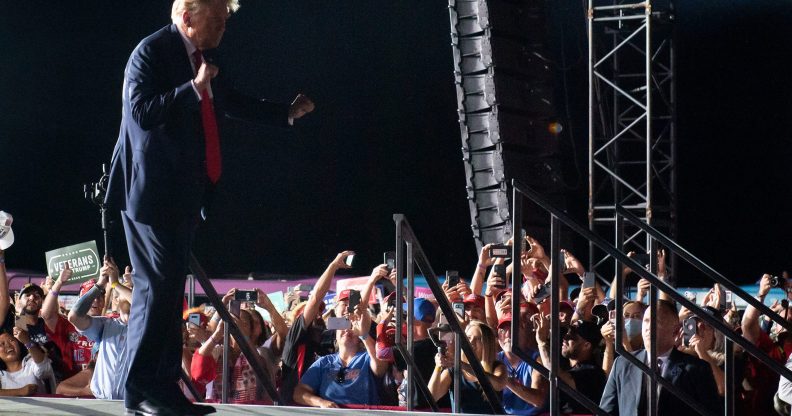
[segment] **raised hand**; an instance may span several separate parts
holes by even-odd
[[[67,262],[63,264],[65,265],[65,266],[63,270],[61,270],[59,277],[59,281],[62,283],[66,283],[73,275],[73,271],[69,266],[68,262]]]
[[[535,238],[526,235],[527,248],[526,246],[528,256],[532,258],[541,259],[539,260],[546,258],[547,256],[543,247]]]
[[[338,269],[347,269],[352,268],[346,264],[346,258],[351,255],[353,255],[356,253],[353,251],[344,251],[336,255],[336,257],[331,264]]]
[[[479,257],[478,264],[484,267],[491,267],[494,263],[494,259],[490,255],[490,250],[493,244],[486,244],[481,250]]]
[[[306,114],[311,112],[315,110],[315,105],[312,100],[308,97],[302,94],[298,94],[291,104],[289,108],[289,117],[293,119],[298,119],[302,117]]]

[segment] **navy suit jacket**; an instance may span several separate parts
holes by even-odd
[[[183,40],[175,25],[169,25],[142,40],[132,53],[126,67],[122,95],[123,109],[119,136],[113,153],[109,184],[105,202],[111,211],[124,210],[132,220],[151,225],[179,219],[194,220],[200,212],[208,180],[205,167],[205,147],[199,100],[190,82],[195,77]],[[212,82],[213,101],[222,145],[224,119],[231,117],[283,126],[288,126],[288,105],[273,103],[248,97],[234,90],[223,77],[222,66],[220,73]]]
[[[674,386],[690,395],[693,399],[713,413],[720,411],[720,400],[712,371],[708,363],[700,359],[673,349],[664,368],[662,376],[670,381]],[[600,407],[611,414],[623,416],[643,416],[644,409],[639,409],[642,392],[645,388],[643,384],[643,373],[638,368],[622,357],[618,357],[615,361],[601,399]],[[658,398],[658,414],[679,416],[698,414],[695,410],[661,386]],[[639,350],[633,354],[639,361],[646,362],[646,350]]]

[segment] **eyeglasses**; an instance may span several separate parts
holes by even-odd
[[[342,366],[338,372],[337,373],[335,381],[340,384],[343,384],[346,380],[346,373],[347,367]]]

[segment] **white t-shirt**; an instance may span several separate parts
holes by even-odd
[[[45,379],[52,380],[54,375],[50,360],[46,355],[42,362],[37,364],[33,359],[31,355],[28,355],[22,359],[22,369],[15,372],[10,372],[6,370],[0,370],[0,387],[3,389],[11,389],[20,388],[31,384],[38,385],[37,393],[46,393],[47,391],[45,383]]]

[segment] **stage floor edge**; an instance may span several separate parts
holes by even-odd
[[[115,416],[124,415],[125,409],[122,401],[64,398],[12,397],[0,397],[0,415],[28,415],[47,416],[51,415],[66,416]],[[212,404],[218,411],[213,415],[260,415],[283,416],[318,415],[392,415],[427,414],[429,413],[378,410],[366,409],[362,410],[344,409],[324,409],[300,407],[280,406],[233,405]]]

